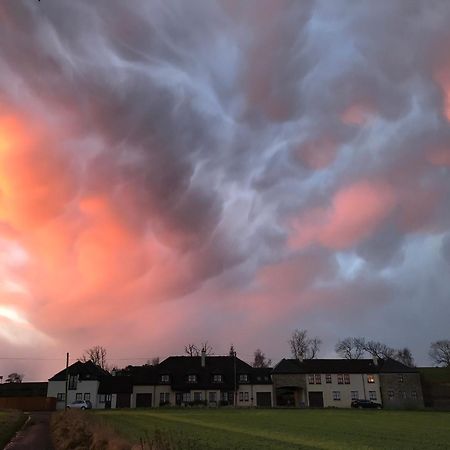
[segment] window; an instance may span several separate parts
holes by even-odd
[[[326,374],[326,383],[328,384],[332,383],[332,378],[331,374]]]
[[[248,382],[248,375],[246,374],[240,374],[239,379],[240,382],[244,383]]]
[[[394,398],[394,392],[393,390],[389,390],[388,393],[388,398],[389,400],[393,400]]]
[[[182,398],[183,402],[189,403],[191,400],[191,396],[190,392],[186,392],[182,394]]]
[[[217,392],[213,391],[211,392],[209,392],[209,402],[216,402],[217,400]]]
[[[71,390],[75,390],[77,389],[77,385],[78,377],[77,375],[69,375],[68,389]]]
[[[84,400],[86,401],[90,401],[90,393],[84,393]]]
[[[249,392],[245,391],[247,392],[244,392],[244,401],[247,402],[249,401]]]
[[[81,401],[82,399],[82,395],[84,394],[80,393],[76,393],[76,401]]]
[[[98,402],[103,404],[104,402],[105,404],[105,394],[99,394],[98,397]]]
[[[239,392],[239,401],[240,401],[242,402],[244,398],[244,394],[243,392]]]
[[[161,375],[161,379],[160,377],[161,383],[169,383],[169,375]]]
[[[404,381],[404,375],[402,374],[401,373],[398,377],[398,381],[401,383],[405,382]]]
[[[161,392],[160,395],[160,404],[165,404],[170,402],[170,393],[168,392]]]
[[[321,374],[315,374],[315,384],[320,384],[322,383],[321,378]]]
[[[344,383],[346,384],[350,384],[350,375],[348,374],[344,374]]]
[[[222,399],[222,401],[228,401],[228,392],[223,392],[221,393]]]
[[[338,374],[337,377],[338,384],[343,384],[344,380],[343,382],[343,374]]]
[[[202,392],[194,392],[194,401],[202,401],[203,399]]]
[[[371,384],[375,383],[375,376],[373,375],[367,375],[367,383]]]
[[[411,398],[415,400],[417,400],[418,396],[417,398],[417,391],[412,391],[411,394]]]
[[[358,400],[359,398],[359,392],[357,391],[351,391],[351,400]]]
[[[105,401],[107,402],[111,402],[112,400],[112,394],[106,394],[105,397]]]
[[[314,384],[315,378],[313,374],[309,374],[311,375],[308,375],[308,383],[310,384]]]
[[[405,399],[407,398],[407,393],[408,392],[404,391],[400,394],[402,394],[402,398]]]
[[[341,395],[340,391],[333,391],[333,400],[338,401],[342,400],[341,399]]]
[[[218,374],[217,374],[213,376],[213,382],[216,383],[221,383],[223,382],[223,378],[222,375]]]
[[[197,376],[195,375],[188,375],[188,383],[196,383],[197,381]]]
[[[374,401],[378,400],[377,399],[376,391],[369,391],[369,399]]]
[[[57,401],[65,401],[65,393],[58,393],[57,396]]]

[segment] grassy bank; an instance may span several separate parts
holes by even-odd
[[[18,429],[22,426],[26,419],[25,415],[19,412],[13,411],[0,411],[0,450],[4,447],[14,435]]]
[[[207,409],[189,410],[172,409],[162,410],[121,410],[99,411],[94,413],[96,417],[111,425],[131,442],[137,442],[141,439],[152,439],[155,433],[170,437],[171,442],[180,449],[317,449],[447,449],[450,441],[450,413],[440,412],[408,411],[312,410],[235,410],[229,409],[211,410]]]

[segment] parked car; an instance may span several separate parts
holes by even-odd
[[[79,409],[83,410],[88,409],[92,409],[92,405],[90,401],[88,400],[77,400],[79,401],[75,401],[67,405],[67,409]]]
[[[351,403],[351,407],[354,408],[364,408],[379,409],[383,408],[381,404],[370,400],[364,400],[360,399],[358,400],[353,400]]]

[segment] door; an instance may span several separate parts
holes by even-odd
[[[323,393],[321,392],[310,392],[308,393],[309,399],[309,405],[310,407],[319,408],[323,408],[324,404],[323,399]]]
[[[145,408],[152,407],[152,394],[150,393],[139,393],[137,394],[136,395],[136,407],[138,408],[143,407]]]
[[[271,393],[269,392],[257,392],[256,395],[256,403],[258,407],[270,407],[272,406],[271,397]]]
[[[117,394],[117,397],[116,408],[130,408],[130,394],[119,393],[121,394]]]

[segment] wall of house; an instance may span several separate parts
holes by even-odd
[[[155,394],[156,390],[154,385],[136,385],[134,386],[133,387],[133,391],[131,399],[131,408],[136,408],[136,395],[139,394],[152,394],[152,407],[159,406],[159,395],[156,404],[155,402]]]
[[[84,401],[86,393],[90,394],[90,400],[93,408],[98,408],[98,400],[97,395],[99,384],[99,382],[95,380],[85,380],[83,381],[78,381],[76,390],[68,390],[67,405],[77,400],[76,399],[76,394],[82,394],[82,398]],[[57,398],[59,393],[65,393],[66,381],[49,381],[47,391],[47,397],[53,397]],[[56,405],[56,409],[63,410],[65,405],[65,401],[57,401]]]
[[[321,384],[309,384],[309,379],[306,375],[307,385],[307,393],[312,392],[323,392],[324,407],[350,408],[352,400],[352,391],[358,391],[358,399],[369,399],[369,391],[375,392],[376,397],[372,400],[380,403],[382,402],[380,390],[380,380],[378,374],[369,374],[373,376],[374,383],[368,383],[368,374],[365,374],[349,374],[350,380],[350,384],[338,384],[338,374],[331,374],[331,383],[326,383],[326,374],[321,374]],[[340,392],[340,400],[334,400],[333,392]]]
[[[384,408],[391,409],[409,409],[424,408],[424,403],[420,377],[419,373],[381,373],[380,378],[381,388]]]

